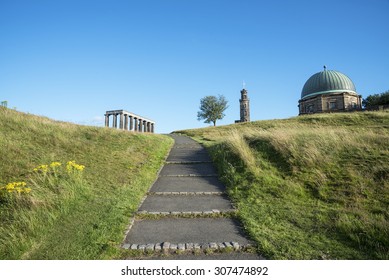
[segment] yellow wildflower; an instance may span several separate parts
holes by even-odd
[[[5,187],[5,188],[8,192],[12,192],[13,191],[15,187],[14,183],[8,183]]]
[[[8,183],[5,187],[1,187],[0,190],[4,190],[10,193],[16,192],[19,194],[24,193],[22,192],[29,193],[31,190],[31,188],[27,188],[26,185],[28,185],[24,182],[10,182],[12,183]]]
[[[75,165],[75,168],[80,171],[83,171],[85,167],[84,165],[77,165],[79,164]]]
[[[34,171],[39,172],[47,173],[49,168],[49,166],[47,165],[41,165],[33,169]]]
[[[55,168],[60,166],[63,165],[59,162],[51,162],[50,165],[51,168]]]
[[[68,172],[72,172],[73,170],[82,171],[84,170],[85,166],[83,165],[78,164],[74,161],[68,161],[67,164],[66,168]]]

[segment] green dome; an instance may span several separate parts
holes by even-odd
[[[327,70],[324,67],[324,71],[319,72],[311,76],[304,85],[301,94],[301,99],[311,97],[315,95],[332,93],[341,92],[349,92],[356,93],[355,85],[354,84],[349,77],[339,72],[331,70]]]

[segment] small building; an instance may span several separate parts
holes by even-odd
[[[240,120],[236,120],[235,123],[248,122],[250,122],[250,107],[249,100],[247,92],[247,90],[243,88],[240,92],[241,94],[241,99],[239,99],[240,105]]]
[[[324,70],[313,75],[307,80],[303,87],[301,94],[301,98],[299,101],[299,115],[316,113],[337,112],[353,111],[362,109],[362,97],[357,92],[354,84],[351,79],[344,74],[337,71],[329,70],[328,71],[324,65]]]

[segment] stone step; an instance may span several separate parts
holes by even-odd
[[[166,164],[193,164],[208,163],[212,163],[212,161],[204,161],[206,160],[200,161],[187,161],[183,160],[181,161],[167,161]]]
[[[215,195],[202,195],[198,196],[194,195],[185,195],[181,196],[173,195],[148,195],[139,209],[139,211],[160,212],[190,212],[194,211],[196,212],[211,211],[216,209],[220,211],[233,209],[232,205],[226,196]]]
[[[223,252],[214,252],[211,254],[192,251],[179,252],[179,254],[166,254],[161,251],[161,253],[155,253],[150,255],[148,254],[138,257],[138,259],[147,260],[265,260],[265,258],[259,254],[247,252],[240,250],[241,251]]]
[[[184,252],[176,256],[188,255],[197,255],[202,252],[201,260],[210,250],[214,251],[212,259],[229,259],[233,256],[238,259],[249,257],[257,260],[258,255],[251,253],[247,254],[246,250],[253,252],[252,241],[247,238],[237,218],[236,211],[225,194],[225,186],[218,180],[217,173],[205,148],[187,136],[173,135],[175,142],[164,166],[161,170],[158,178],[150,189],[149,193],[138,210],[138,214],[132,218],[122,247],[126,249],[153,252],[152,256],[165,256],[175,252]],[[147,253],[140,256],[151,256]]]
[[[153,185],[150,190],[152,192],[225,192],[225,186],[219,181],[217,177],[164,177],[159,177]]]
[[[197,143],[193,144],[175,144],[172,148],[173,151],[175,149],[180,150],[205,150],[205,148],[199,144]]]
[[[217,172],[212,163],[197,163],[195,164],[165,164],[160,173],[159,176],[217,176]]]
[[[212,195],[216,196],[217,195],[225,195],[225,193],[223,192],[187,192],[183,191],[185,192],[148,192],[147,195],[156,195],[163,196],[161,195],[169,196],[167,195],[180,196],[200,196],[204,195],[208,196]]]
[[[237,242],[233,241],[226,241],[224,242],[220,242],[198,243],[174,243],[166,242],[158,243],[136,244],[127,243],[122,246],[125,249],[145,251],[153,252],[151,251],[159,252],[164,251],[162,252],[191,251],[189,252],[202,251],[213,250],[213,251],[229,249],[233,251],[243,251],[253,247],[252,243],[243,245]]]
[[[163,212],[157,211],[148,211],[144,210],[140,211],[137,212],[137,217],[141,218],[145,216],[155,216],[155,218],[158,218],[159,216],[164,217],[168,217],[168,216],[172,217],[191,218],[211,218],[218,214],[232,214],[236,213],[236,209],[226,209],[222,210],[214,209],[213,210],[201,211],[161,211]]]
[[[200,149],[181,149],[173,148],[170,153],[167,159],[168,162],[181,161],[190,161],[194,162],[205,161],[211,161],[211,160],[208,154],[204,148]]]
[[[173,138],[175,141],[175,142],[174,146],[185,145],[195,145],[203,147],[199,144],[199,143],[190,138],[189,137],[176,134],[169,134],[169,136]]]
[[[135,220],[125,239],[124,244],[154,244],[168,242],[172,244],[187,243],[192,243],[205,244],[209,243],[236,242],[243,246],[253,243],[246,238],[238,221],[230,218],[169,218],[171,217],[154,220]]]
[[[206,151],[206,150],[201,144],[195,143],[193,144],[176,144],[172,147],[171,151],[177,150],[175,151],[186,150],[191,150]]]

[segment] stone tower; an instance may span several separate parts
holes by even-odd
[[[240,104],[240,121],[238,122],[250,122],[250,114],[249,99],[247,95],[247,90],[243,88],[240,92],[241,92],[241,99],[239,100]]]

